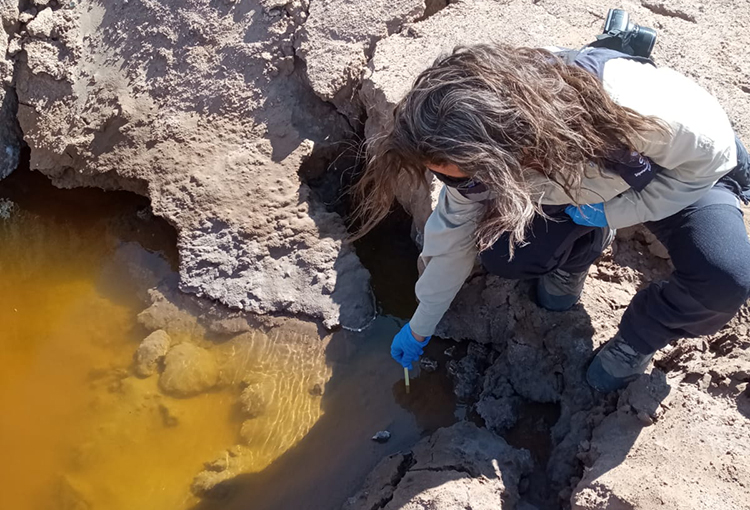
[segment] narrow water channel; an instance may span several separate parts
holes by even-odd
[[[191,343],[220,361],[216,385],[183,399],[166,392],[157,375],[140,379],[133,372],[133,354],[150,331],[136,319],[148,304],[148,290],[164,279],[173,278],[177,263],[175,232],[166,223],[150,214],[147,200],[131,194],[90,189],[58,190],[39,174],[20,170],[0,182],[0,470],[0,508],[19,510],[104,510],[216,508],[313,508],[323,510],[338,508],[357,488],[371,468],[385,455],[413,445],[422,435],[454,422],[452,388],[444,373],[423,374],[414,381],[411,395],[404,394],[401,369],[389,357],[388,346],[401,321],[384,316],[363,334],[340,332],[297,349],[295,340],[251,332],[235,337],[216,337],[200,331],[168,331],[173,345]],[[200,499],[190,491],[196,477],[209,464],[209,473],[230,453],[242,459],[227,478],[222,499]],[[241,366],[243,384],[263,384],[264,411],[251,419],[240,410],[242,386],[226,376],[229,367]],[[393,439],[382,446],[368,438],[382,428],[392,431]],[[251,345],[241,358],[233,358],[239,346]],[[321,391],[310,391],[313,380],[323,380]],[[430,346],[436,357],[445,347],[438,342]]]

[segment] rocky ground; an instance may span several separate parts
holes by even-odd
[[[599,32],[607,8],[592,0],[463,0],[455,2],[410,0],[128,0],[2,0],[0,42],[0,178],[17,166],[22,138],[31,149],[31,166],[62,187],[87,186],[129,190],[149,197],[154,213],[167,219],[179,233],[180,281],[151,290],[151,306],[139,319],[154,332],[138,350],[136,367],[140,375],[158,374],[163,391],[188,396],[222,382],[222,360],[195,347],[170,347],[167,330],[208,327],[216,332],[239,334],[261,323],[272,328],[277,317],[304,316],[329,327],[363,328],[375,313],[368,273],[344,239],[344,222],[323,201],[331,192],[311,187],[338,155],[356,153],[357,143],[380,132],[390,110],[422,68],[457,44],[494,40],[513,44],[581,46]],[[611,251],[593,268],[581,305],[567,314],[542,312],[531,302],[529,285],[474,274],[439,328],[443,336],[464,341],[466,355],[449,362],[457,394],[474,426],[464,421],[385,461],[347,505],[348,509],[556,508],[605,509],[696,508],[750,509],[750,374],[748,308],[717,335],[682,342],[658,355],[654,369],[618,395],[595,396],[581,378],[593,351],[614,333],[623,310],[636,290],[670,272],[659,245],[640,229],[621,233]],[[721,100],[741,137],[750,141],[750,62],[746,59],[750,10],[743,0],[714,3],[679,0],[622,3],[637,22],[660,32],[654,58],[693,77]],[[435,189],[410,189],[399,200],[414,215],[413,232],[417,242]],[[227,477],[233,470],[214,466],[196,482],[198,492]],[[555,417],[528,424],[529,409],[537,404]],[[242,383],[249,414],[259,405],[250,384]],[[519,439],[519,429],[529,429],[533,441]],[[199,367],[194,372],[172,371],[175,366]]]

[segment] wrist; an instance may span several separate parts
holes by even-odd
[[[418,343],[425,344],[430,340],[431,336],[432,335],[426,335],[426,336],[418,334],[411,326],[411,322],[406,325],[408,326],[408,330],[414,340],[418,342]]]
[[[412,336],[419,342],[424,342],[426,339],[426,337],[419,335],[416,333],[412,331]]]

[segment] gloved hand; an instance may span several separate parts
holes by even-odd
[[[570,205],[566,207],[565,211],[572,219],[576,224],[586,226],[606,228],[608,225],[603,203],[597,203],[599,204],[582,205],[580,206]]]
[[[431,337],[426,337],[424,341],[418,341],[413,335],[408,322],[394,337],[391,347],[391,356],[400,364],[405,368],[412,369],[412,362],[417,361],[422,354],[424,347],[428,344]]]

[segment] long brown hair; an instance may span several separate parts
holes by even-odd
[[[457,47],[451,54],[438,58],[433,65],[419,75],[412,88],[394,109],[392,123],[385,133],[368,141],[366,149],[366,167],[354,190],[357,206],[355,214],[361,225],[354,238],[362,237],[388,214],[399,186],[427,185],[425,164],[456,164],[459,169],[487,186],[493,196],[477,227],[476,240],[480,250],[489,249],[504,232],[509,234],[511,249],[524,243],[529,226],[536,214],[542,214],[541,191],[535,187],[532,174],[541,174],[561,185],[575,203],[589,161],[601,165],[607,155],[624,147],[632,148],[649,131],[667,129],[658,119],[646,117],[613,101],[595,76],[562,60],[547,50],[483,44]]]

